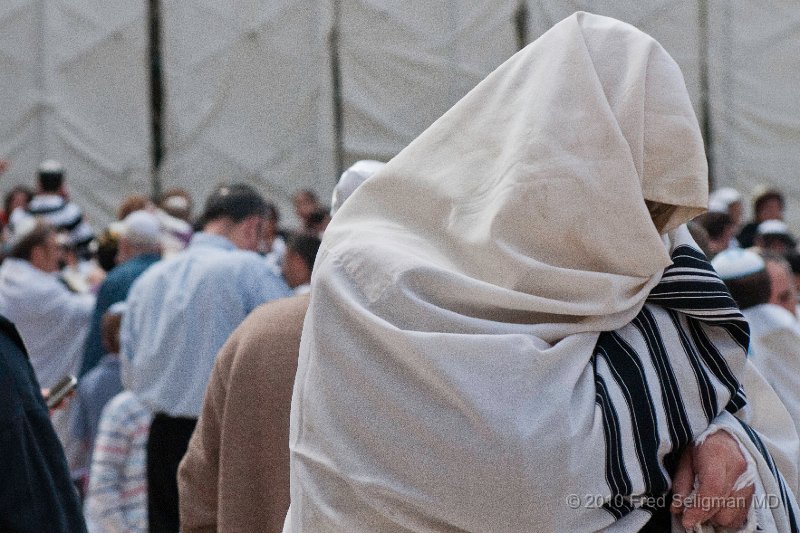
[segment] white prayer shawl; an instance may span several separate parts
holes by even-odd
[[[747,430],[723,413],[745,405],[737,377],[744,365],[748,330],[725,288],[681,227],[672,234],[667,247],[650,219],[645,199],[676,207],[663,231],[672,230],[703,210],[707,200],[706,165],[699,130],[678,67],[654,40],[628,25],[608,18],[577,12],[507,61],[352,195],[329,225],[315,266],[293,400],[290,438],[292,502],[285,531],[592,531],[608,527],[618,531],[638,531],[669,488],[669,474],[681,450],[714,420],[747,439]],[[783,506],[771,514],[784,532],[793,497],[753,443],[751,451],[768,490],[781,490]],[[677,261],[668,279],[663,270]]]
[[[796,429],[800,427],[800,324],[794,316],[782,307],[771,304],[764,304],[745,309],[743,313],[749,324],[751,333],[750,359],[774,390],[792,417]]]
[[[800,495],[800,444],[796,427],[791,415],[777,393],[748,356],[741,383],[747,395],[747,405],[735,415],[759,433],[761,439],[769,450],[778,469],[795,495]]]

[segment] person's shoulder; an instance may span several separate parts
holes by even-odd
[[[145,406],[133,392],[125,390],[114,396],[106,405],[103,409],[103,417],[116,417],[120,419],[129,419],[144,416],[149,416],[149,412]]]
[[[798,334],[800,337],[800,324],[796,318],[789,311],[778,305],[768,303],[755,306],[744,310],[743,314],[748,321],[753,331],[756,332],[769,333],[777,331],[784,331]]]
[[[11,342],[23,353],[27,353],[24,343],[15,325],[3,315],[0,315],[0,338],[5,339]]]
[[[302,330],[302,325],[309,303],[310,295],[306,295],[286,297],[273,300],[262,304],[250,313],[240,326],[242,333],[244,337],[270,335],[274,332],[288,334],[295,330]]]

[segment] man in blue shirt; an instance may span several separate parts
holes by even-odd
[[[290,289],[256,252],[267,215],[267,201],[249,185],[239,184],[219,187],[208,199],[201,219],[202,231],[195,234],[186,250],[149,268],[131,287],[121,329],[123,381],[154,414],[148,442],[148,513],[151,533],[177,532],[179,528],[178,507],[177,470],[201,410],[206,386],[218,352],[230,334],[252,310],[266,301],[291,295]]]
[[[105,353],[101,341],[101,321],[105,312],[114,304],[125,300],[131,286],[140,274],[161,258],[161,230],[159,220],[154,214],[141,210],[132,212],[119,223],[119,248],[117,254],[117,266],[110,271],[98,290],[97,299],[86,340],[80,374],[84,375],[96,366]]]

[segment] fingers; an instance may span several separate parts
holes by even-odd
[[[673,488],[672,486],[673,496],[670,511],[674,514],[680,514],[683,510],[683,502],[693,490],[693,485],[695,476],[692,457],[693,453],[693,447],[689,446],[683,453],[680,458],[678,466],[673,479]]]
[[[714,525],[737,529],[745,523],[755,490],[754,485],[750,485],[734,492],[725,501],[726,505],[715,515],[711,521]]]
[[[698,483],[697,492],[686,501],[682,522],[683,526],[689,529],[712,518],[720,509],[721,500],[728,495],[734,483],[727,484],[725,473],[721,470],[707,469],[703,472],[697,470]]]
[[[745,472],[747,465],[746,460],[742,454],[734,437],[724,431],[718,431],[711,435],[701,444],[695,447],[692,462],[697,479],[697,491],[684,506],[682,524],[687,528],[691,528],[698,524],[714,519],[712,522],[721,521],[728,522],[745,521],[751,500],[743,491],[732,491],[736,481]],[[742,499],[733,499],[733,494],[741,493]],[[725,512],[721,518],[717,516],[720,512]]]

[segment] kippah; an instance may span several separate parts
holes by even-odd
[[[757,228],[757,234],[762,235],[784,235],[789,236],[790,234],[787,224],[779,220],[768,220],[759,224]]]
[[[716,255],[710,263],[723,281],[727,281],[742,278],[765,270],[765,263],[762,257],[756,253],[748,250],[738,249],[728,249]]]

